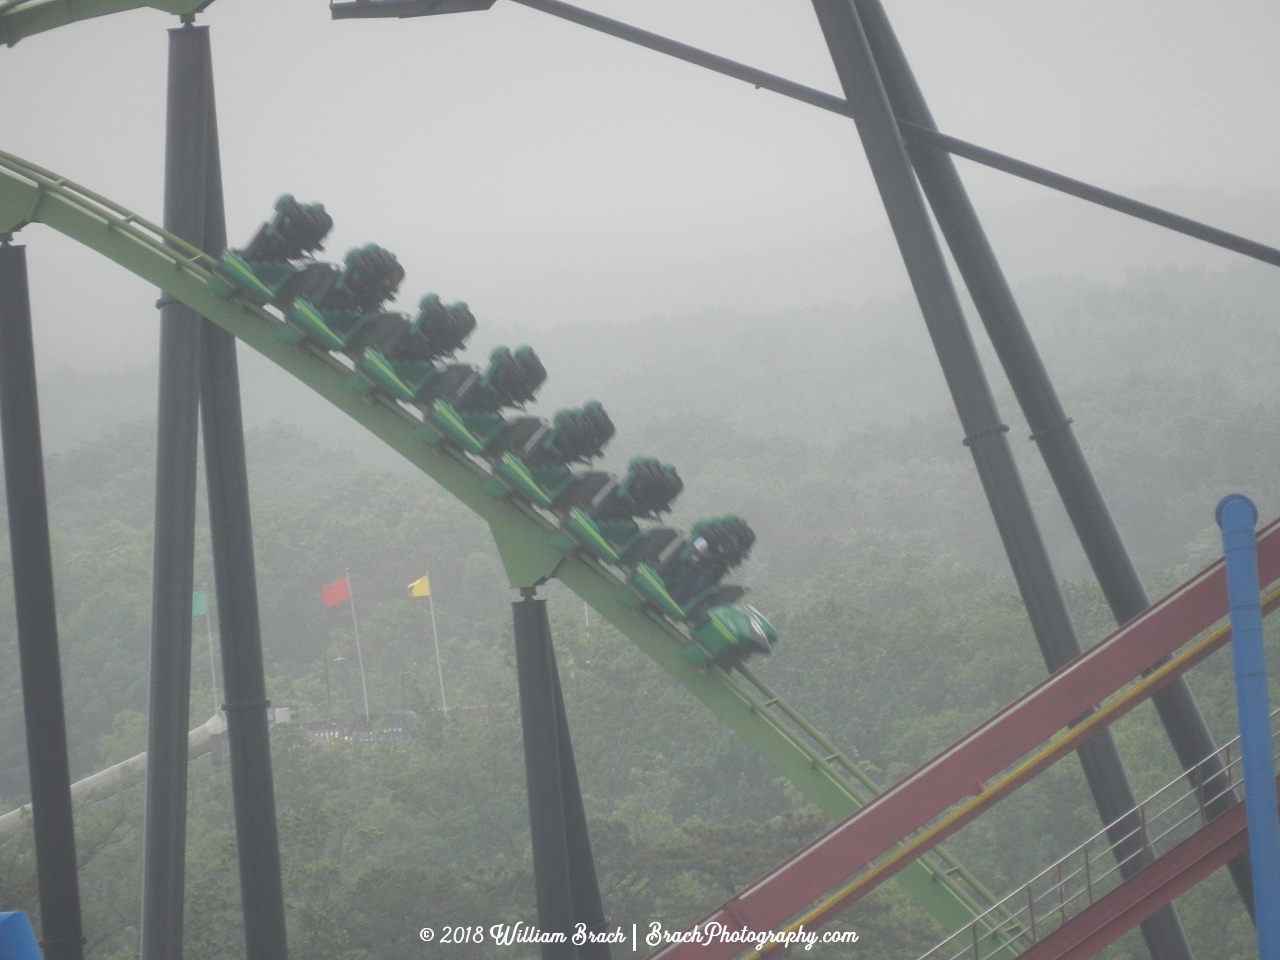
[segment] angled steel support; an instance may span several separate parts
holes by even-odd
[[[1041,683],[721,905],[698,923],[746,924],[752,929],[776,929],[851,877],[850,865],[875,863],[879,869],[896,856],[895,848],[901,841],[913,844],[916,857],[927,850],[918,831],[927,829],[933,845],[1000,800],[1069,750],[1075,733],[1054,739],[1054,735],[1099,702],[1107,701],[1106,713],[1089,721],[1111,723],[1151,693],[1152,688],[1168,680],[1156,673],[1116,698],[1111,695],[1223,618],[1227,605],[1227,587],[1221,558],[1136,618]],[[1280,580],[1280,520],[1261,531],[1257,543],[1260,580],[1270,585]],[[1180,674],[1230,642],[1230,629],[1220,628],[1182,652],[1164,672]],[[737,952],[734,946],[673,944],[652,953],[651,958],[727,960]],[[1280,589],[1272,589],[1261,608],[1265,615],[1280,607]],[[835,910],[843,909],[853,898],[837,900]],[[1037,746],[1052,739],[1050,746],[1028,756]],[[815,921],[804,915],[805,927],[812,930]],[[859,897],[875,884],[862,884]],[[824,914],[832,900],[822,900]]]
[[[141,960],[178,960],[182,956],[187,796],[187,773],[192,622],[191,611],[197,471],[200,317],[188,307],[166,296],[160,301],[161,315],[153,568],[143,882],[140,940]],[[169,31],[164,218],[165,229],[198,247],[204,240],[210,96],[208,27],[187,26]]]
[[[900,117],[899,121],[904,138],[935,147],[949,153],[1173,231],[1275,266],[1280,266],[1280,249],[1249,239],[1192,219],[965,141],[922,126]]]
[[[1045,662],[1052,672],[1079,654],[1080,648],[1006,438],[1008,427],[1001,423],[928,216],[889,101],[852,0],[812,0],[815,9],[948,384],[1015,577]],[[1132,832],[1124,818],[1137,805],[1110,733],[1105,730],[1080,747],[1078,754],[1103,823],[1113,824],[1116,841]],[[1144,924],[1144,932],[1157,960],[1191,958],[1190,949],[1175,913],[1171,909]],[[1123,863],[1129,851],[1122,846],[1118,853]]]
[[[931,146],[1027,180],[1272,265],[1280,266],[1280,249],[1211,226],[945,134],[898,116],[899,130],[904,139]],[[517,3],[722,74],[843,116],[853,116],[847,100],[750,66],[557,0],[512,0]],[[364,0],[353,0],[349,3],[331,5],[334,19],[372,15],[369,8],[381,6]],[[870,40],[872,27],[865,8],[860,10]],[[339,7],[352,11],[339,14]]]
[[[607,919],[604,913],[572,746],[555,656],[548,624],[546,644],[551,675],[551,685],[555,700],[557,742],[566,839],[570,875],[574,930],[581,923],[587,933],[603,933]],[[607,944],[587,942],[576,946],[578,960],[611,960],[611,950]]]
[[[602,932],[605,922],[559,681],[545,600],[536,600],[528,590],[522,600],[512,604],[539,927],[544,932],[564,931],[570,937],[579,923],[589,932]],[[576,946],[568,943],[541,945],[543,960],[610,960],[608,945],[588,943]]]
[[[200,396],[212,547],[224,681],[227,730],[247,960],[288,960],[288,949],[273,778],[253,542],[235,337],[206,319],[201,323]],[[208,155],[204,249],[221,252],[227,245],[212,73],[209,66]]]
[[[1073,432],[1071,418],[1067,416],[950,155],[909,138],[907,147],[914,169],[1012,387],[1083,548],[1118,624],[1125,623],[1148,608],[1150,601]],[[1215,743],[1185,680],[1180,677],[1152,699],[1184,771],[1197,771],[1207,796],[1216,797],[1214,815],[1235,801],[1234,794],[1215,786],[1223,774]],[[936,133],[932,115],[879,0],[854,0],[894,113],[919,128]],[[1253,911],[1248,857],[1231,864],[1232,877],[1249,911]]]
[[[567,935],[572,931],[573,898],[558,737],[556,698],[552,690],[550,637],[545,601],[528,596],[512,604],[536,895],[539,930],[550,933],[561,932]],[[573,946],[567,942],[541,944],[542,960],[573,960]]]
[[[25,250],[4,238],[0,244],[0,441],[3,451],[24,712],[42,932],[41,946],[46,960],[83,960],[84,950],[57,625],[44,477]]]

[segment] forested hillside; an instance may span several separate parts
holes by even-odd
[[[876,350],[913,319],[902,304],[881,303],[846,330],[840,310],[753,321],[737,330],[723,318],[549,337],[550,399],[599,395],[619,422],[610,462],[649,452],[678,465],[686,484],[675,522],[733,510],[759,533],[754,558],[735,576],[779,627],[782,640],[760,674],[884,785],[894,781],[1042,677],[1044,670],[955,422],[940,393],[911,392],[937,373],[919,343],[895,357]],[[273,703],[299,705],[304,721],[326,714],[325,663],[336,715],[363,715],[348,607],[323,607],[319,587],[349,573],[355,594],[372,709],[417,714],[405,742],[309,746],[297,729],[276,729],[275,766],[293,949],[298,958],[397,960],[431,954],[415,937],[418,925],[534,918],[507,585],[484,525],[426,480],[314,442],[315,428],[254,427],[248,439],[263,629]],[[1232,489],[1252,495],[1267,518],[1280,509],[1273,367],[1279,326],[1270,278],[1243,270],[1233,276],[1147,273],[1116,289],[1045,282],[1026,299],[1082,443],[1154,596],[1215,554],[1213,504]],[[823,827],[822,818],[682,689],[563,589],[548,588],[565,695],[609,914],[617,923],[693,920]],[[74,779],[140,751],[144,742],[155,436],[144,421],[65,445],[49,457],[48,478]],[[999,894],[1099,828],[1072,757],[952,839],[948,847]],[[237,955],[238,905],[227,773],[204,758],[192,767],[187,954],[195,960]],[[83,814],[79,830],[91,958],[136,955],[141,790]],[[1012,403],[1002,403],[1083,643],[1113,628]],[[930,921],[889,884],[848,913],[861,943],[812,955],[914,959],[937,934]],[[1252,957],[1252,928],[1219,876],[1179,901],[1200,957]],[[1115,729],[1138,796],[1176,777],[1177,767],[1149,710],[1138,710]],[[0,672],[0,809],[27,799],[17,668]],[[1229,661],[1219,653],[1190,678],[1217,737],[1229,739],[1235,719]],[[35,908],[28,840],[0,846],[0,905]],[[214,708],[204,621],[195,623],[192,722],[201,723]],[[443,715],[427,610],[405,586],[429,570],[450,713]],[[8,556],[0,564],[0,656],[16,665]],[[194,588],[212,582],[203,507]],[[674,374],[644,350],[678,338]],[[593,336],[615,343],[610,367],[591,361]],[[1107,956],[1142,956],[1132,935]],[[66,431],[63,399],[46,406]],[[896,387],[895,363],[913,369]]]

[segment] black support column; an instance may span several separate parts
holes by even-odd
[[[572,932],[573,902],[558,745],[556,705],[551,682],[549,631],[545,601],[528,596],[512,605],[521,716],[539,929],[545,932]],[[568,944],[541,944],[542,960],[573,960],[573,947]]]
[[[577,772],[550,630],[544,613],[543,620],[546,631],[546,645],[556,712],[556,727],[565,829],[565,835],[570,875],[574,928],[583,923],[586,933],[603,933],[607,922],[602,903]],[[576,946],[578,960],[611,960],[611,951],[607,943],[588,943]]]
[[[1118,624],[1127,622],[1149,606],[1149,599],[1074,434],[1071,420],[1066,414],[949,153],[910,138],[905,143],[914,169],[1021,407],[1084,550]],[[1199,785],[1207,783],[1209,795],[1220,795],[1208,808],[1212,817],[1235,802],[1234,791],[1226,792],[1222,762],[1215,756],[1216,746],[1184,678],[1179,677],[1152,698],[1183,769],[1191,772]],[[854,0],[892,108],[898,118],[936,133],[933,117],[879,0]],[[1247,852],[1232,860],[1228,866],[1245,904],[1252,913],[1252,883]]]
[[[166,297],[161,300],[161,319],[152,603],[142,915],[140,941],[142,960],[178,960],[182,957],[189,713],[192,625],[191,608],[197,468],[200,324],[203,320],[186,306]],[[197,247],[203,243],[205,229],[209,112],[211,108],[208,28],[188,25],[169,32],[164,228]]]
[[[931,225],[888,100],[852,0],[812,0],[938,357],[980,477],[1045,662],[1052,672],[1081,652],[1006,438],[1008,427],[1002,424]],[[1081,747],[1078,754],[1104,824],[1118,820],[1136,805],[1110,732],[1104,730]],[[1158,960],[1190,960],[1190,949],[1172,908],[1149,919],[1142,929]]]
[[[251,520],[235,338],[206,319],[201,323],[200,396],[215,582],[226,697],[225,710],[233,796],[247,960],[287,960],[288,952],[275,802]],[[204,248],[221,252],[227,245],[212,78],[210,65],[207,119],[208,156]]]
[[[563,932],[570,938],[579,922],[590,932],[602,931],[605,922],[558,677],[545,600],[536,600],[528,590],[524,599],[512,605],[539,928],[545,932]],[[541,944],[542,960],[609,960],[610,950],[606,944],[565,944]]]
[[[64,707],[38,407],[25,248],[9,244],[7,236],[0,243],[0,440],[3,450],[25,724],[41,920],[42,949],[45,960],[82,960],[84,952]]]

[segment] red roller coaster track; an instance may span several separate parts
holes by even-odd
[[[989,802],[974,805],[931,840],[935,845],[1048,764],[1039,765],[995,796],[984,784],[1067,726],[1227,615],[1224,563],[1220,559],[952,745],[698,922],[719,922],[732,929],[771,930],[784,923],[963,799],[988,794]],[[1258,532],[1259,580],[1266,585],[1280,579],[1280,519]],[[651,954],[652,960],[696,957],[700,960],[727,960],[742,951],[739,945],[715,944],[672,944]],[[805,919],[810,928],[853,901],[849,897]],[[1180,668],[1184,670],[1229,640],[1229,631]],[[893,875],[891,869],[877,878],[876,883]],[[1129,926],[1142,921],[1136,915]]]

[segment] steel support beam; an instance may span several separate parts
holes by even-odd
[[[182,957],[187,799],[187,775],[192,627],[191,598],[193,575],[198,433],[200,317],[188,307],[166,296],[161,299],[160,344],[147,757],[140,948],[142,960],[178,960]],[[169,31],[164,210],[164,228],[198,247],[205,237],[209,97],[209,28],[188,25]]]
[[[883,863],[899,843],[912,840],[917,831],[946,823],[947,836],[1056,760],[1063,737],[1053,741],[1052,748],[1027,756],[1066,726],[1223,618],[1228,606],[1223,562],[1221,558],[1136,618],[1042,682],[735,895],[699,922],[704,929],[708,923],[745,924],[752,929],[776,929],[849,879],[852,864]],[[1261,531],[1257,543],[1260,580],[1270,585],[1280,579],[1280,519]],[[674,944],[653,952],[652,960],[697,957],[701,960],[728,960],[735,952],[732,946]],[[1179,656],[1179,670],[1189,669],[1230,641],[1230,632],[1216,631]],[[1261,610],[1269,615],[1280,603],[1274,591]],[[1134,699],[1104,721],[1110,724],[1139,701]],[[959,818],[955,815],[973,802],[971,798],[983,800]],[[1109,700],[1108,709],[1115,709],[1126,697]],[[935,833],[934,844],[946,838]]]
[[[1272,265],[1280,266],[1280,250],[1220,229],[942,133],[897,116],[903,139],[933,146],[972,161],[1053,189]],[[707,69],[849,118],[853,114],[846,100],[820,90],[557,0],[512,0],[517,3]],[[350,3],[330,5],[334,19],[371,15],[382,3],[354,0]],[[871,26],[863,12],[865,29],[870,33]]]
[[[1280,251],[1276,248],[1195,220],[997,152],[910,122],[900,117],[903,135],[909,140],[931,145],[949,153],[1170,230],[1275,266],[1280,266]]]
[[[524,599],[512,604],[539,927],[544,932],[564,931],[570,937],[579,923],[589,932],[602,932],[606,921],[602,906],[558,674],[545,600],[537,600],[527,590]],[[607,944],[541,944],[543,959],[609,960],[611,953]]]
[[[0,442],[3,452],[24,713],[42,933],[41,947],[46,960],[83,960],[84,948],[71,796],[69,766],[36,383],[25,247],[12,245],[6,236],[0,244]]]
[[[559,747],[556,699],[553,689],[549,624],[546,612],[546,601],[527,596],[512,604],[514,631],[539,930],[549,933],[564,932],[567,936],[572,930],[573,898]],[[574,960],[572,943],[542,943],[542,960]]]
[[[557,741],[567,850],[570,875],[574,930],[581,923],[588,933],[603,933],[607,921],[602,903],[580,787],[549,625],[547,625],[546,644],[555,704]],[[607,943],[588,943],[576,946],[577,960],[611,960],[611,951]]]
[[[998,356],[1087,557],[1118,624],[1125,624],[1151,604],[1125,545],[1099,489],[997,259],[949,154],[908,138],[907,148],[913,167]],[[1215,755],[1216,746],[1186,680],[1179,678],[1154,696],[1153,702],[1184,771],[1196,770],[1214,801],[1212,816],[1234,803],[1234,793],[1218,787],[1223,765]],[[894,114],[919,128],[936,133],[934,120],[880,0],[854,0]],[[1232,876],[1247,908],[1253,912],[1248,857],[1231,865]]]
[[[247,960],[287,960],[288,950],[271,755],[253,543],[235,337],[206,319],[202,324],[200,359],[200,401],[220,638],[223,664],[227,731]],[[209,72],[208,155],[204,249],[222,251],[227,245],[212,76]]]
[[[985,491],[1048,670],[1057,670],[1081,651],[1006,438],[1008,427],[1002,424],[931,225],[889,101],[852,0],[812,0],[816,12],[942,367]],[[1084,743],[1077,753],[1103,823],[1112,824],[1116,840],[1131,832],[1124,817],[1137,805],[1109,730]],[[1156,960],[1189,960],[1192,953],[1172,907],[1167,914],[1150,919],[1143,928]],[[1128,851],[1122,847],[1118,852],[1123,861]]]

